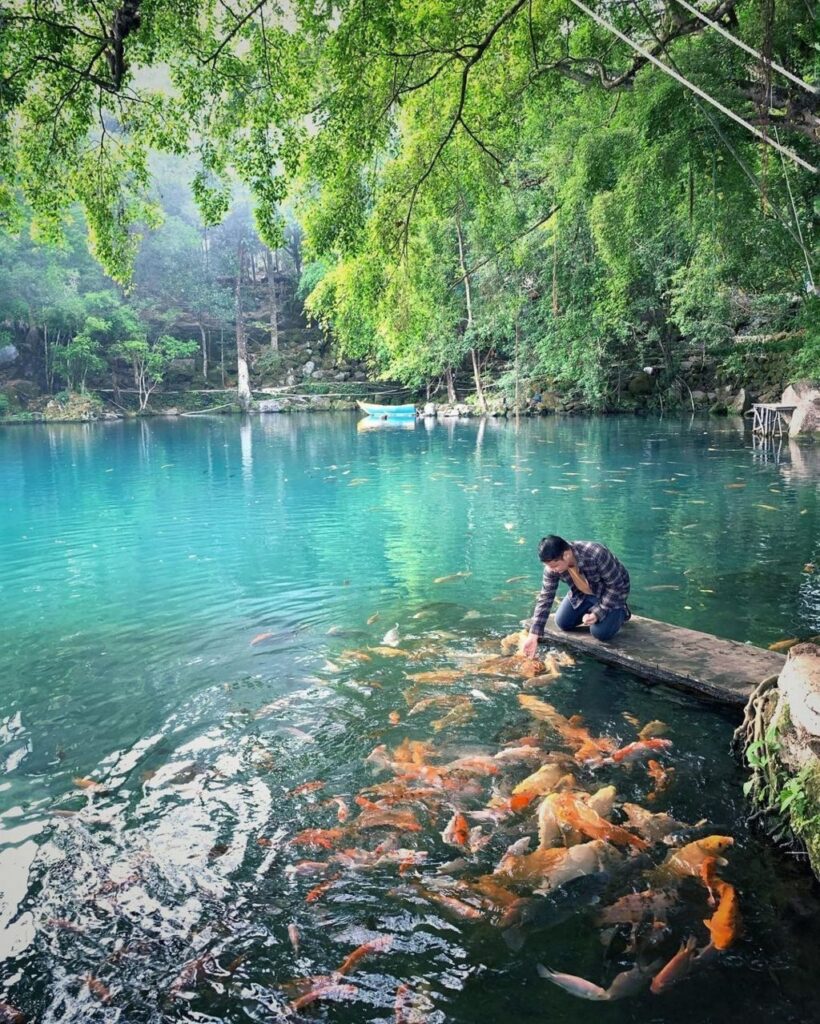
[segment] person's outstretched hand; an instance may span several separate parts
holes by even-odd
[[[598,619],[596,613],[590,612],[583,615],[582,622],[584,625],[591,626],[597,623]]]
[[[539,639],[535,634],[528,634],[521,647],[521,653],[528,658],[534,658],[537,651]]]

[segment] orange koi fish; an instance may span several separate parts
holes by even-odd
[[[374,828],[393,828],[403,831],[421,831],[422,827],[412,813],[408,811],[387,810],[376,807],[368,807],[362,811],[354,823],[355,827],[359,829]]]
[[[356,986],[349,984],[342,984],[334,983],[332,978],[318,984],[310,990],[290,1003],[291,1010],[297,1011],[321,999],[342,1000],[352,998],[356,993]]]
[[[417,884],[413,887],[427,900],[439,906],[444,911],[461,920],[480,920],[484,915],[482,911],[460,899],[434,890],[429,890]]]
[[[719,866],[725,866],[728,862],[720,855],[734,843],[733,838],[728,836],[712,835],[692,842],[679,849],[670,851],[663,863],[657,869],[656,874],[662,878],[670,875],[679,877],[690,876],[698,876],[703,862],[709,857],[713,857]]]
[[[341,828],[320,829],[316,828],[308,828],[300,832],[289,841],[289,845],[321,847],[319,848],[330,849],[344,836],[346,830]]]
[[[75,777],[73,780],[73,784],[80,788],[100,793],[105,793],[109,790],[104,784],[88,777]]]
[[[286,792],[285,796],[291,797],[308,793],[313,792],[324,787],[325,783],[324,781],[316,780],[303,783]]]
[[[741,921],[737,896],[736,892],[733,886],[718,879],[717,886],[719,897],[718,909],[711,918],[704,920],[705,925],[711,934],[711,944],[718,950],[726,950],[734,943],[741,931]]]
[[[332,887],[334,883],[341,875],[335,874],[326,880],[318,884],[307,893],[304,901],[308,903],[316,902]]]
[[[112,995],[110,989],[99,979],[87,973],[84,979],[89,991],[98,999],[105,1004],[109,1003]],[[0,1016],[0,1020],[6,1019]]]
[[[446,827],[441,833],[441,837],[446,844],[461,848],[467,848],[470,837],[470,828],[466,818],[460,812],[456,812],[450,820]]]
[[[699,870],[699,874],[700,878],[707,890],[709,907],[715,907],[717,900],[718,885],[721,881],[716,874],[717,864],[717,857],[707,856],[701,864]]]
[[[377,952],[383,952],[391,948],[394,937],[391,935],[382,935],[361,945],[347,956],[338,969],[336,973],[340,975],[347,975],[356,967],[359,962],[367,956]]]
[[[654,801],[661,792],[668,788],[674,776],[675,772],[674,768],[665,768],[657,761],[653,759],[649,759],[647,763],[647,773],[654,783],[654,788],[647,796],[648,801]]]
[[[620,764],[630,763],[647,757],[656,752],[669,750],[673,745],[671,741],[658,738],[650,738],[633,742],[613,752],[609,763]]]
[[[654,994],[659,994],[665,991],[690,973],[695,960],[696,940],[694,936],[690,936],[681,946],[679,950],[659,972],[653,979],[650,986],[650,991]]]
[[[555,811],[559,827],[567,826],[578,831],[592,839],[603,839],[618,845],[629,845],[639,850],[647,850],[649,843],[620,826],[612,824],[602,817],[591,807],[575,797],[572,793],[565,792],[555,795]]]
[[[330,802],[337,804],[337,819],[341,824],[347,821],[349,817],[349,808],[346,802],[341,797],[335,796],[330,798]]]
[[[393,710],[389,713],[388,718],[389,723],[393,725],[399,724],[401,720],[401,717],[398,711]]]

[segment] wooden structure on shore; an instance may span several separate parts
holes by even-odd
[[[753,415],[753,432],[765,436],[774,436],[776,432],[778,437],[782,437],[785,426],[788,434],[788,421],[785,417],[794,412],[796,406],[779,403],[757,403],[752,405]]]
[[[604,643],[593,638],[587,629],[580,628],[571,632],[562,631],[549,620],[544,636],[545,641],[561,644],[577,652],[626,670],[652,683],[662,683],[723,704],[743,706],[754,688],[764,679],[780,672],[786,660],[783,654],[639,616],[633,615],[612,641]]]

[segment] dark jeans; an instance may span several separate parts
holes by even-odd
[[[573,607],[567,594],[561,603],[555,615],[555,623],[562,631],[571,631],[581,624],[582,617],[598,603],[594,596],[586,596],[578,608]],[[590,634],[598,640],[605,641],[610,640],[619,631],[627,616],[626,608],[617,608],[608,613],[605,617],[590,627]]]

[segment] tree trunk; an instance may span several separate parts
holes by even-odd
[[[457,403],[457,395],[454,384],[452,369],[451,367],[447,367],[445,371],[445,380],[447,389],[448,401],[451,405]]]
[[[460,268],[464,280],[467,317],[465,324],[465,333],[470,335],[474,324],[470,276],[465,265],[463,236],[459,219],[457,215],[456,222]],[[476,396],[481,414],[487,414],[487,405],[481,381],[479,361],[476,349],[471,344],[470,349],[476,392]]]
[[[241,288],[245,257],[244,241],[240,240],[237,251],[237,272],[235,290],[236,345],[237,353],[237,392],[239,404],[243,412],[249,412],[252,401],[249,383],[249,375],[247,359],[247,345],[244,326]]]
[[[202,367],[203,381],[207,383],[208,371],[208,355],[207,338],[205,330],[201,322],[198,324],[201,336],[202,362]]]
[[[278,262],[276,255],[266,248],[265,255],[268,289],[270,320],[270,347],[272,351],[278,351],[279,346],[278,329],[278,316],[277,291],[275,278]]]

